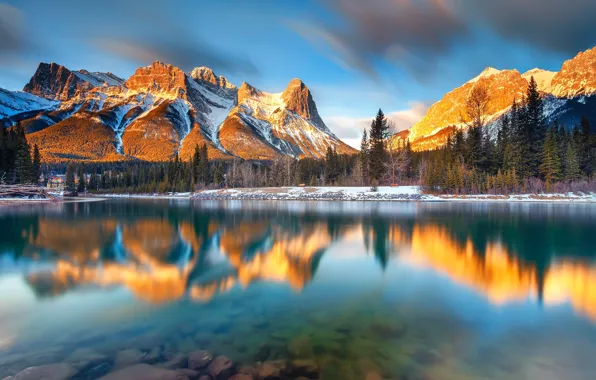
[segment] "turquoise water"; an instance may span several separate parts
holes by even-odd
[[[205,349],[227,356],[241,364],[292,358],[316,360],[323,379],[363,379],[372,376],[390,379],[594,379],[596,365],[596,207],[592,205],[311,202],[193,202],[181,200],[113,200],[0,208],[0,379],[30,366],[61,362],[78,348],[88,348],[113,358],[120,349],[137,348],[145,352],[158,348],[170,354]],[[79,374],[79,378],[94,378],[91,374]]]

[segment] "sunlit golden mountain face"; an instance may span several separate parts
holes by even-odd
[[[334,244],[362,238],[362,245],[353,249],[364,258],[367,250],[374,253],[374,259],[384,268],[396,260],[414,267],[427,268],[457,284],[474,290],[495,306],[526,302],[542,303],[546,307],[568,304],[578,313],[596,321],[596,266],[589,263],[591,231],[583,227],[561,228],[547,220],[511,215],[508,224],[488,213],[476,215],[477,227],[470,227],[465,219],[454,216],[447,218],[429,216],[373,217],[349,216],[326,219],[306,216],[282,216],[266,213],[253,218],[240,215],[211,217],[207,214],[181,218],[158,214],[131,219],[107,218],[73,222],[41,217],[25,236],[29,244],[23,252],[29,259],[47,262],[43,269],[29,272],[26,279],[38,296],[55,296],[84,287],[117,287],[127,289],[135,298],[152,303],[169,302],[184,298],[204,302],[233,289],[244,289],[257,282],[285,284],[298,293],[315,278],[320,260]],[[340,265],[345,253],[336,251],[326,265]],[[571,236],[584,243],[571,246],[559,236]]]

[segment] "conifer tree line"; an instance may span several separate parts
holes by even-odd
[[[519,100],[514,100],[510,112],[500,119],[495,129],[488,128],[484,119],[489,98],[485,89],[479,87],[473,90],[468,101],[465,118],[468,129],[466,133],[458,129],[448,137],[447,144],[440,150],[425,153],[419,171],[422,184],[428,192],[458,194],[481,193],[505,194],[509,193],[555,191],[595,191],[593,178],[596,167],[596,135],[592,132],[589,119],[583,117],[579,125],[568,128],[555,122],[549,125],[543,114],[543,100],[538,91],[535,79],[531,78],[526,96]]]
[[[0,183],[11,184],[38,184],[41,173],[41,159],[39,150],[36,144],[32,149],[28,144],[24,130],[19,124],[16,127],[8,129],[0,128]]]
[[[376,116],[373,120],[369,130],[364,129],[361,141],[357,171],[360,175],[360,179],[359,184],[365,186],[371,185],[375,187],[379,185],[394,185],[400,183],[408,183],[412,180],[415,166],[414,155],[411,149],[409,141],[402,141],[398,139],[392,139],[390,124],[381,109],[379,109]]]
[[[348,185],[357,156],[336,154],[334,150],[328,150],[329,160],[304,159],[300,160],[288,157],[268,162],[244,161],[237,158],[229,160],[211,160],[208,155],[207,145],[195,147],[191,160],[186,162],[175,156],[172,161],[164,163],[153,163],[141,162],[110,164],[101,163],[79,164],[69,163],[66,168],[65,190],[69,192],[124,193],[153,193],[186,192],[207,188],[240,187],[263,187],[296,186],[302,184],[309,186],[317,186],[329,183]]]

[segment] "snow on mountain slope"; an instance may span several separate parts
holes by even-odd
[[[55,138],[48,153],[52,160],[61,161],[60,146],[76,138],[87,140],[86,136],[75,136],[81,131],[91,131],[102,139],[102,148],[114,143],[114,149],[102,149],[112,160],[118,155],[152,161],[167,160],[177,154],[186,159],[190,157],[196,145],[207,144],[210,156],[220,158],[240,157],[244,158],[273,159],[288,155],[294,157],[323,157],[330,146],[342,153],[357,152],[339,140],[327,127],[320,117],[309,89],[300,79],[293,79],[282,93],[272,94],[260,91],[244,83],[239,90],[223,76],[217,76],[210,68],[198,67],[187,73],[172,65],[155,62],[148,66],[138,68],[132,76],[125,81],[110,73],[90,72],[85,70],[71,71],[59,64],[41,64],[24,90],[51,99],[62,99],[51,112],[35,112],[18,120],[36,140],[47,141],[51,133]],[[100,159],[100,153],[92,155],[78,154],[65,147],[64,159]]]
[[[0,88],[0,119],[12,116],[20,113],[38,110],[47,110],[56,108],[61,102],[45,99],[26,92],[18,91],[10,91]]]
[[[319,116],[311,94],[307,87],[299,79],[293,79],[283,93],[268,93],[257,89],[244,82],[238,90],[238,106],[229,114],[235,118],[229,120],[232,126],[226,125],[227,119],[222,128],[232,128],[240,130],[246,135],[250,130],[267,145],[262,148],[265,152],[240,148],[241,144],[237,141],[229,141],[235,138],[233,134],[219,132],[223,146],[235,146],[242,151],[242,157],[252,159],[271,154],[268,147],[272,147],[278,154],[296,157],[312,157],[319,158],[324,157],[327,147],[332,147],[342,153],[352,153],[356,151],[343,143],[331,133]]]
[[[579,96],[590,96],[596,94],[596,46],[594,48],[581,52],[573,58],[563,63],[561,70],[554,77],[552,81],[552,94],[558,97],[569,98],[573,98]]]
[[[86,70],[78,70],[73,73],[80,79],[88,82],[95,87],[112,86],[120,86],[124,84],[124,80],[111,73],[94,72],[90,72]]]
[[[533,69],[521,75],[517,70],[498,70],[490,67],[460,87],[449,92],[439,101],[431,106],[424,117],[411,128],[406,136],[402,135],[395,137],[395,143],[406,138],[410,141],[414,150],[431,150],[443,146],[447,140],[448,132],[453,130],[468,127],[461,120],[465,113],[465,104],[474,86],[483,86],[487,88],[490,100],[488,106],[487,118],[489,134],[494,137],[498,120],[509,111],[514,99],[521,100],[527,91],[529,81],[533,77],[544,100],[544,115],[549,122],[557,121],[569,127],[577,124],[583,115],[596,121],[596,48],[583,52],[565,62],[559,72],[555,72],[539,69]]]
[[[492,68],[488,68],[475,78],[470,81],[446,94],[441,100],[431,106],[424,117],[409,130],[409,140],[413,143],[411,147],[417,151],[416,141],[437,134],[442,130],[451,126],[462,128],[466,126],[462,119],[466,117],[465,104],[472,90],[477,86],[482,86],[486,88],[490,96],[487,108],[487,121],[491,122],[499,117],[510,107],[514,99],[521,99],[528,87],[528,83],[517,70],[496,70]],[[424,146],[425,151],[428,147],[428,139]]]
[[[552,91],[551,83],[557,72],[549,71],[536,68],[526,72],[521,76],[529,82],[533,76],[536,83],[539,91],[545,93],[551,93]]]
[[[484,78],[487,78],[497,74],[501,73],[501,70],[496,69],[492,67],[487,67],[487,68],[483,70],[480,74],[469,81],[467,83],[471,84],[476,83],[480,80]]]

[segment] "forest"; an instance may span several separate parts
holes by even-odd
[[[30,147],[22,127],[18,126],[2,130],[0,136],[0,183],[39,183],[40,174],[65,173],[65,189],[70,192],[123,193],[153,193],[186,192],[207,188],[271,187],[290,186],[365,186],[375,190],[377,186],[398,185],[420,185],[426,193],[463,194],[507,194],[553,192],[559,193],[596,191],[596,137],[587,118],[582,118],[578,126],[564,126],[554,122],[549,124],[543,115],[544,102],[532,77],[527,93],[520,99],[514,101],[509,112],[489,125],[487,111],[490,94],[480,86],[474,87],[467,100],[460,128],[454,126],[444,146],[433,151],[413,152],[407,140],[402,140],[392,133],[391,123],[380,109],[369,127],[363,131],[359,153],[355,155],[342,155],[328,147],[324,159],[298,159],[287,157],[270,161],[247,161],[239,159],[217,160],[210,159],[206,145],[196,146],[190,161],[182,161],[177,155],[169,162],[146,162],[142,161],[69,163],[43,165],[37,145]]]

